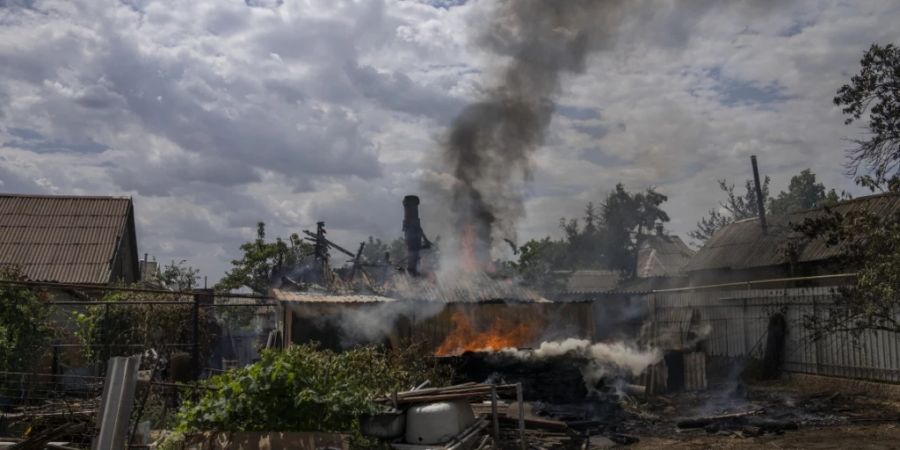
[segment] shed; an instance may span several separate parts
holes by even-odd
[[[423,300],[375,295],[348,294],[344,295],[296,292],[272,288],[272,296],[281,302],[284,314],[283,323],[286,342],[296,344],[316,341],[325,347],[337,350],[367,343],[381,343],[396,347],[413,343],[422,345],[429,350],[436,350],[458,327],[460,317],[467,317],[474,328],[489,329],[500,323],[516,330],[529,329],[526,334],[534,339],[523,339],[519,346],[534,346],[545,340],[569,337],[591,339],[595,336],[594,317],[591,302],[553,302],[543,299],[448,301]]]
[[[29,280],[84,285],[105,285],[115,282],[131,283],[140,279],[133,204],[130,197],[100,197],[0,194],[0,266],[16,266]]]

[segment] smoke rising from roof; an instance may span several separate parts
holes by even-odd
[[[479,100],[469,105],[456,117],[442,146],[442,165],[450,181],[448,194],[453,216],[449,223],[451,241],[469,227],[475,229],[479,250],[489,255],[491,244],[506,239],[516,241],[516,222],[524,216],[524,202],[522,184],[529,181],[532,168],[532,157],[543,142],[562,88],[564,75],[584,73],[588,56],[597,51],[612,49],[617,37],[626,34],[632,39],[648,40],[664,46],[681,45],[689,39],[691,30],[706,13],[717,8],[733,8],[737,14],[750,17],[766,14],[780,3],[769,0],[738,0],[731,2],[668,0],[634,0],[624,1],[602,0],[497,0],[491,9],[483,29],[473,41],[477,46],[495,56],[497,63],[493,75],[497,77]]]
[[[500,69],[498,84],[485,92],[483,99],[466,107],[454,121],[443,149],[443,158],[453,179],[451,190],[451,203],[455,216],[454,230],[462,230],[465,226],[475,227],[479,247],[484,253],[489,251],[491,242],[504,238],[515,239],[515,223],[524,213],[522,193],[514,187],[517,182],[528,181],[531,168],[531,156],[541,144],[555,107],[555,99],[561,89],[561,76],[565,73],[578,73],[584,71],[587,54],[604,46],[609,39],[622,2],[602,0],[545,1],[541,0],[499,0],[495,6],[487,28],[476,41],[479,46],[501,57],[505,62]]]

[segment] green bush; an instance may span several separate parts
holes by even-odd
[[[175,301],[189,301],[190,297],[176,297],[166,294],[126,292],[109,292],[97,304],[72,313],[75,323],[75,335],[82,346],[82,355],[92,363],[101,363],[114,356],[129,356],[153,348],[165,356],[178,352],[190,352],[193,336],[192,305],[175,304]],[[202,362],[208,356],[214,339],[207,308],[201,308],[199,312],[200,355]],[[157,304],[140,304],[141,301],[172,301],[173,305]]]
[[[46,294],[37,294],[30,288],[12,285],[0,285],[0,369],[10,371],[29,371],[42,355],[52,335],[52,330],[48,324],[50,309],[45,303]],[[0,272],[0,279],[13,281],[22,279],[18,271],[11,268],[2,268]]]
[[[451,375],[419,355],[414,346],[394,353],[378,347],[362,347],[339,353],[320,349],[311,345],[299,345],[280,351],[266,351],[259,362],[244,368],[233,370],[205,381],[201,386],[202,396],[195,402],[186,402],[178,412],[176,433],[192,433],[202,431],[228,432],[245,431],[328,431],[357,433],[359,416],[377,411],[379,406],[371,401],[390,392],[405,390],[429,378],[434,386],[448,382]]]

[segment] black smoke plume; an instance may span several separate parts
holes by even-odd
[[[455,217],[455,229],[459,234],[472,233],[476,241],[477,258],[483,262],[490,256],[491,241],[503,238],[515,239],[514,223],[524,214],[522,193],[512,185],[529,178],[532,155],[542,143],[555,106],[555,100],[561,88],[561,76],[566,73],[578,73],[584,71],[587,55],[606,45],[621,2],[606,0],[499,0],[494,8],[486,29],[477,41],[480,47],[498,55],[505,63],[500,70],[497,86],[485,92],[483,99],[466,107],[454,121],[443,149],[443,156],[453,178],[451,201]]]

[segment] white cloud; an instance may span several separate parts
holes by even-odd
[[[164,261],[186,259],[216,281],[260,220],[270,224],[271,235],[287,235],[324,220],[334,228],[330,236],[351,246],[370,233],[391,238],[399,233],[402,195],[419,190],[419,180],[432,169],[437,143],[453,115],[480,91],[496,59],[468,41],[485,17],[490,0],[435,2],[392,0],[356,2],[344,1],[50,1],[0,5],[0,190],[13,191],[135,196],[141,249]],[[749,154],[756,154],[776,189],[784,189],[791,174],[809,166],[830,186],[847,187],[841,166],[845,137],[856,131],[842,126],[839,112],[830,104],[834,92],[856,69],[863,50],[872,42],[898,41],[895,24],[900,14],[891,1],[852,2],[799,0],[784,6],[764,1],[775,12],[749,5],[677,8],[669,1],[642,0],[648,7],[626,20],[613,49],[594,55],[585,74],[567,79],[547,141],[535,159],[534,181],[527,187],[527,216],[519,225],[523,238],[555,232],[559,216],[577,216],[587,201],[597,202],[619,180],[635,190],[653,185],[669,195],[673,230],[683,234],[719,199],[715,179],[743,180],[749,173]],[[422,209],[446,207],[423,200]]]

